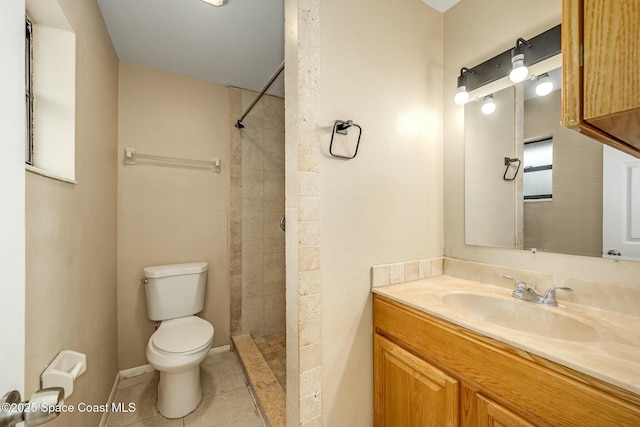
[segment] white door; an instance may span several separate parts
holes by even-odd
[[[604,146],[603,175],[603,256],[608,258],[640,261],[640,159],[624,153],[608,146]]]
[[[24,205],[25,189],[24,146],[25,128],[24,61],[25,7],[24,0],[2,1],[0,3],[0,56],[3,68],[0,74],[0,329],[2,333],[0,340],[0,396],[11,390],[19,390],[24,395],[24,379],[25,281],[25,209]]]

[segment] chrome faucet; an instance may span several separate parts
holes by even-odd
[[[512,276],[503,275],[503,277],[515,281],[515,287],[512,296],[515,298],[531,302],[557,307],[558,304],[555,293],[556,290],[562,290],[573,291],[573,288],[558,286],[552,287],[547,290],[544,295],[539,294],[534,286],[525,283],[516,278],[510,277]]]

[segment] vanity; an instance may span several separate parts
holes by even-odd
[[[373,289],[374,343],[374,420],[376,426],[606,426],[640,425],[640,318],[627,314],[602,310],[564,302],[558,291],[559,308],[513,299],[511,289],[447,276],[436,277]]]

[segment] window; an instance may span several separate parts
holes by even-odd
[[[75,184],[75,85],[76,47],[75,33],[57,0],[40,1],[34,0],[26,0],[26,11],[25,94],[27,119],[25,153],[26,170],[50,178]]]
[[[524,200],[552,200],[553,168],[553,137],[545,137],[547,138],[525,141],[524,150]]]
[[[25,56],[25,85],[26,113],[25,158],[25,162],[30,165],[34,165],[33,158],[33,98],[32,75],[33,64],[32,63],[32,22],[27,18],[26,21]]]

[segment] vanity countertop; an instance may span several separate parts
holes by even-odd
[[[612,384],[640,395],[640,317],[562,302],[562,294],[558,292],[559,307],[549,307],[515,299],[511,296],[512,290],[502,287],[446,276],[439,276],[425,279],[382,287],[372,288],[374,293],[471,330]],[[580,341],[552,338],[521,331],[485,321],[446,304],[442,299],[451,294],[470,294],[523,304],[534,305],[541,310],[548,310],[576,320],[595,329],[597,338]]]

